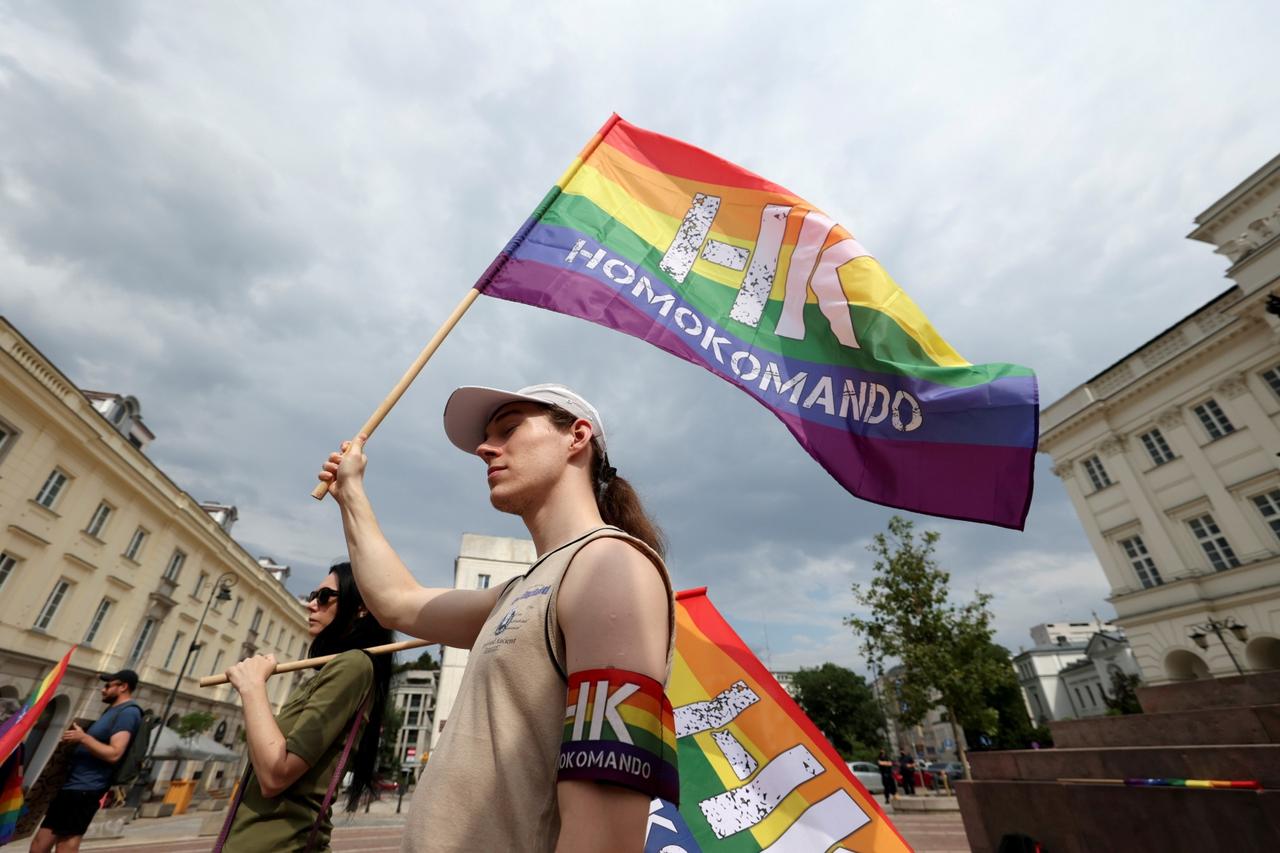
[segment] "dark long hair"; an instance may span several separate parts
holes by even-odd
[[[599,512],[605,523],[619,528],[650,546],[660,556],[665,558],[667,545],[666,538],[660,527],[649,517],[636,491],[628,481],[618,476],[609,463],[606,453],[602,450],[598,437],[593,436],[591,440],[591,460],[590,464],[591,484]],[[553,425],[566,433],[578,417],[556,406],[547,406],[548,415]]]
[[[332,565],[329,572],[336,577],[338,587],[337,610],[331,623],[316,636],[310,647],[310,656],[321,656],[393,642],[393,631],[381,626],[365,607],[349,561]],[[376,768],[381,730],[389,692],[393,665],[392,654],[369,656],[374,670],[369,718],[348,765],[353,781],[348,793],[347,811],[355,811],[360,795],[370,788]]]

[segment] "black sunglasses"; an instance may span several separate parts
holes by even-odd
[[[326,607],[338,597],[338,591],[331,588],[321,588],[309,592],[306,597],[306,602],[318,601],[319,606]]]

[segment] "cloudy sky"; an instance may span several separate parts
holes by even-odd
[[[968,360],[1024,363],[1036,369],[1048,403],[1226,288],[1224,259],[1186,237],[1197,214],[1276,153],[1279,132],[1271,3],[770,4],[60,3],[0,1],[0,311],[81,387],[135,394],[157,439],[148,454],[194,496],[238,505],[237,539],[294,567],[294,590],[306,590],[344,549],[335,507],[306,496],[327,450],[356,429],[590,135],[613,110],[635,123],[705,147],[798,192],[852,229]],[[678,587],[704,585],[734,626],[774,668],[859,661],[855,643],[839,620],[853,609],[849,583],[869,576],[868,541],[892,513],[844,493],[759,405],[707,373],[626,336],[525,306],[481,299],[370,443],[369,487],[388,535],[424,584],[448,585],[461,532],[522,535],[521,523],[489,508],[482,464],[445,442],[439,412],[455,385],[562,381],[583,390],[606,413],[614,464],[637,485],[672,539],[670,565]],[[920,518],[943,533],[939,555],[962,596],[978,587],[993,593],[999,641],[1017,648],[1034,622],[1110,615],[1105,582],[1064,491],[1042,456],[1026,532]]]

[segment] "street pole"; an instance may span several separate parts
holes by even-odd
[[[1224,637],[1222,631],[1226,624],[1215,620],[1211,620],[1210,625],[1216,635],[1227,652],[1238,673],[1243,676],[1244,672],[1237,659]]]
[[[1209,647],[1205,631],[1211,631],[1216,635],[1226,651],[1237,673],[1241,675],[1246,674],[1223,634],[1223,628],[1230,630],[1243,644],[1247,639],[1247,626],[1239,623],[1233,617],[1229,617],[1225,620],[1210,619],[1206,624],[1192,626],[1192,632],[1189,636],[1201,649],[1207,651]]]
[[[153,769],[154,753],[160,737],[180,688],[192,655],[202,645],[198,639],[213,600],[231,601],[229,589],[236,584],[239,578],[236,573],[228,571],[219,576],[213,583],[204,610],[193,635],[176,680],[166,699],[163,711],[159,719],[135,784],[135,788],[138,792],[137,799],[140,805],[142,791],[152,783],[151,774]]]

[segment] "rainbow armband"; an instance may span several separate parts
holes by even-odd
[[[672,708],[661,683],[643,674],[617,669],[597,669],[578,672],[570,675],[563,739],[558,762],[558,780],[580,780],[618,784],[679,805],[679,793],[675,728]]]

